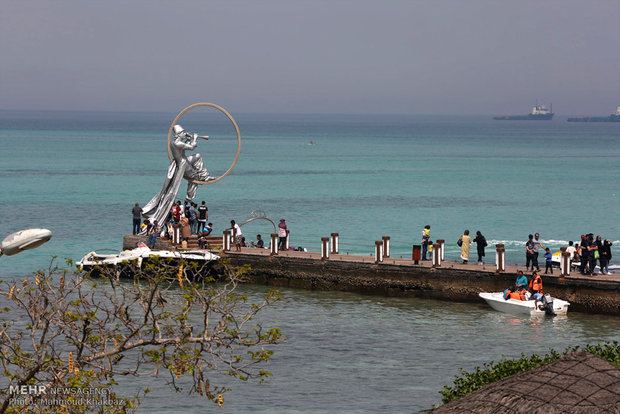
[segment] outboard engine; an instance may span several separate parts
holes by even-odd
[[[541,305],[539,305],[539,310],[544,310],[547,315],[549,315],[556,316],[556,315],[553,309],[553,299],[549,294],[545,294],[542,298],[541,301]]]

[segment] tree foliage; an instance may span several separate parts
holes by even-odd
[[[191,384],[190,391],[222,405],[225,388],[217,383],[222,381],[222,374],[243,380],[254,379],[261,381],[272,374],[256,366],[270,359],[273,351],[264,347],[279,343],[282,337],[278,328],[266,329],[252,319],[258,312],[279,299],[278,291],[270,291],[260,303],[249,303],[247,296],[235,292],[247,268],[233,268],[225,262],[218,264],[221,280],[215,281],[208,267],[200,268],[185,263],[173,264],[162,260],[141,269],[133,268],[135,274],[129,279],[119,278],[119,270],[102,268],[100,277],[93,278],[86,274],[56,267],[53,260],[48,271],[40,271],[22,281],[3,281],[0,285],[0,365],[7,382],[0,408],[0,412],[23,412],[25,404],[37,412],[123,412],[134,411],[150,390],[146,389],[133,396],[118,396],[115,378],[122,376],[154,376],[168,382],[174,390],[181,391],[184,384]],[[66,387],[73,390],[83,389],[101,390],[106,399],[116,401],[116,405],[99,405],[95,407],[79,403],[79,395],[63,395],[68,404],[46,406],[50,391]],[[18,393],[23,385],[43,387],[35,393]],[[17,397],[24,398],[20,404],[11,404]]]

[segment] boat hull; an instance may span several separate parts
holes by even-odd
[[[568,118],[568,122],[620,122],[620,115],[611,115],[607,117],[586,117],[572,118]]]
[[[550,120],[553,118],[554,114],[552,113],[550,114],[540,114],[534,115],[530,114],[526,115],[504,116],[501,116],[493,117],[494,120]]]
[[[154,251],[146,247],[142,247],[131,250],[121,252],[118,254],[99,254],[94,251],[86,254],[77,264],[78,268],[87,272],[94,276],[100,275],[110,269],[120,277],[131,277],[143,271],[150,264],[160,265],[164,264],[168,266],[177,267],[183,262],[188,264],[186,272],[198,275],[205,271],[206,267],[210,266],[216,262],[220,257],[208,251],[197,251],[177,252],[164,250]]]
[[[544,315],[545,311],[537,308],[534,300],[523,301],[511,299],[505,300],[502,292],[495,292],[493,293],[483,292],[478,294],[483,299],[494,309],[501,312],[507,313],[529,315]],[[561,299],[553,298],[553,310],[558,315],[567,314],[570,303]]]

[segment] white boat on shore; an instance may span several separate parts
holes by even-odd
[[[76,263],[79,269],[87,271],[95,270],[97,266],[104,267],[115,267],[132,264],[141,269],[146,263],[161,259],[166,259],[174,263],[184,261],[192,263],[205,264],[218,260],[220,257],[206,250],[173,251],[165,250],[152,250],[146,246],[140,246],[134,249],[122,251],[115,254],[104,254],[93,251],[86,254],[81,260]]]
[[[512,299],[505,300],[503,296],[503,292],[483,292],[478,295],[483,299],[494,309],[501,312],[517,314],[536,315],[543,315],[548,312],[544,305],[543,301],[527,300],[524,301]],[[567,313],[570,303],[561,299],[551,298],[550,307],[556,315],[564,315]]]

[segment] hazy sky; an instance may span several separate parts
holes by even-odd
[[[190,104],[203,101],[218,103],[235,113],[278,112],[309,113],[514,114],[527,113],[538,98],[541,103],[552,103],[557,114],[607,115],[620,105],[620,0],[594,1],[407,0],[354,1],[338,0],[264,0],[190,1],[118,0],[93,1],[75,0],[3,0],[0,9],[0,109],[61,109],[163,111],[174,112]]]

